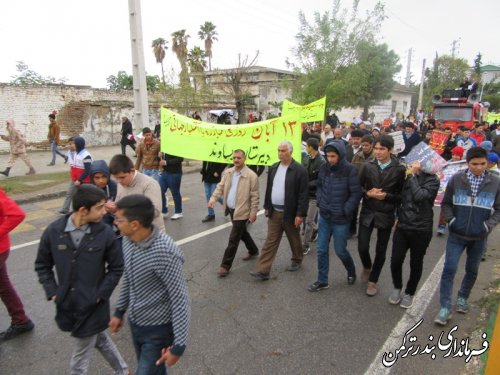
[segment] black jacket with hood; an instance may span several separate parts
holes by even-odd
[[[327,153],[330,149],[334,149],[339,156],[339,162],[335,165],[331,165],[327,162],[321,165],[317,182],[317,204],[319,208],[321,217],[330,222],[337,224],[346,224],[350,222],[357,209],[361,196],[361,188],[359,180],[357,168],[346,160],[346,150],[343,141],[337,140],[328,140],[324,147],[324,152]]]

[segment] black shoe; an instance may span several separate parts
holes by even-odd
[[[353,285],[355,283],[356,279],[356,275],[352,275],[354,276],[349,276],[347,277],[347,281],[348,285]]]
[[[293,262],[290,266],[286,268],[286,271],[293,272],[299,270],[301,268],[301,264]]]
[[[54,163],[50,162],[52,163],[47,164],[47,166],[53,166],[56,164]]]
[[[64,156],[64,164],[67,164],[68,160],[68,156]]]
[[[59,214],[65,215],[69,213],[69,211],[61,209],[57,211]]]
[[[259,281],[264,281],[269,280],[270,276],[269,277],[269,273],[264,273],[251,271],[250,274],[252,276],[255,278],[261,280]]]
[[[213,221],[215,220],[215,215],[208,215],[203,219],[202,220],[203,223]]]
[[[311,239],[312,242],[316,242],[318,237],[318,230],[313,230],[312,234]]]
[[[303,245],[303,255],[307,255],[310,251],[310,246]]]
[[[0,340],[8,340],[15,337],[27,332],[28,332],[34,329],[34,325],[32,321],[30,319],[28,322],[21,324],[13,324],[5,331],[0,333]]]
[[[329,284],[327,283],[321,283],[317,281],[316,281],[307,288],[309,292],[316,292],[325,289],[329,288]]]

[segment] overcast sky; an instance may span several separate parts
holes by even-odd
[[[59,0],[9,0],[2,4],[0,18],[0,43],[2,54],[0,61],[0,82],[9,82],[16,73],[16,61],[22,60],[33,70],[45,76],[66,77],[68,84],[87,85],[105,87],[107,77],[121,70],[131,73],[131,65],[128,17],[128,0],[91,0],[81,1]],[[190,36],[188,48],[205,45],[198,37],[199,26],[208,20],[216,25],[219,36],[213,47],[212,67],[225,68],[235,66],[238,53],[252,56],[259,50],[258,65],[286,69],[285,61],[296,42],[294,38],[299,29],[298,12],[302,9],[311,21],[314,11],[323,12],[332,8],[332,0],[189,0],[172,2],[164,0],[142,0],[144,50],[147,74],[161,74],[160,65],[155,63],[150,41],[159,37],[171,40],[170,33],[184,28]],[[500,0],[384,0],[386,18],[379,40],[384,42],[399,55],[402,68],[400,80],[404,81],[409,47],[413,49],[412,69],[415,79],[419,81],[423,58],[427,59],[428,67],[436,54],[450,54],[453,40],[458,40],[456,55],[467,59],[471,65],[478,51],[483,54],[483,64],[500,64],[500,29],[498,19],[500,12]],[[164,66],[179,70],[178,62],[169,47]],[[361,8],[373,8],[375,0],[361,0]],[[343,0],[343,5],[350,8],[351,0]]]

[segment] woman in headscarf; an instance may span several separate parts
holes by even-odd
[[[1,135],[0,137],[4,140],[10,142],[10,156],[7,167],[4,171],[0,172],[0,174],[7,176],[9,175],[11,169],[15,163],[16,160],[19,156],[29,168],[29,171],[25,175],[32,175],[36,173],[35,169],[34,169],[26,152],[26,141],[25,137],[15,126],[15,122],[12,118],[6,121],[6,128],[9,135]]]

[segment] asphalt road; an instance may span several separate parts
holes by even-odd
[[[425,288],[412,309],[407,311],[388,304],[387,299],[392,287],[389,267],[390,251],[379,282],[380,293],[374,297],[366,297],[364,285],[358,280],[354,286],[347,285],[345,270],[331,249],[330,289],[311,294],[305,288],[317,278],[315,248],[305,257],[302,270],[294,273],[285,272],[291,257],[288,242],[284,237],[273,267],[271,281],[257,282],[248,273],[254,269],[255,261],[243,262],[240,258],[246,254],[241,245],[229,277],[220,280],[216,275],[230,231],[220,205],[216,209],[217,221],[203,224],[201,220],[206,214],[204,191],[198,174],[184,175],[182,185],[184,217],[177,221],[166,220],[167,232],[180,243],[186,259],[185,268],[193,309],[188,348],[184,356],[168,373],[174,374],[384,374],[457,374],[465,367],[464,357],[442,359],[445,353],[435,350],[436,359],[431,359],[430,354],[401,358],[390,368],[383,367],[382,360],[383,351],[394,351],[400,348],[405,332],[423,317],[423,321],[413,333],[422,345],[435,343],[441,331],[432,321],[438,309],[437,293],[433,294],[439,281],[440,268],[433,271],[444,252],[446,237],[434,237],[426,255],[424,272],[419,287]],[[36,326],[33,332],[0,345],[0,374],[67,374],[73,339],[67,334],[58,330],[54,321],[54,306],[46,300],[33,269],[37,245],[28,243],[38,240],[43,229],[57,217],[56,210],[62,203],[62,199],[23,205],[28,217],[11,235],[13,248],[9,260],[9,274]],[[458,325],[454,338],[466,339],[477,326],[481,309],[474,303],[469,315],[456,315],[445,331],[445,337],[454,325]],[[476,302],[481,299],[490,280],[493,264],[499,259],[498,249],[489,251],[488,260],[482,263],[479,278],[470,300]],[[113,338],[131,368],[136,366],[129,331],[127,327]],[[266,219],[261,214],[251,227],[251,232],[259,246],[263,244],[266,234]],[[110,369],[99,354],[94,354],[90,374],[111,374]],[[357,242],[353,238],[348,245],[360,273],[361,265],[357,251]],[[10,323],[3,303],[0,307],[0,328],[4,329]],[[499,228],[490,237],[490,249],[499,243]],[[455,285],[455,294],[463,273],[463,260]],[[261,179],[261,192],[265,187],[265,174]],[[475,349],[480,348],[480,341],[469,345]],[[407,260],[403,276],[408,276]],[[118,288],[113,296],[113,304],[118,292]]]

